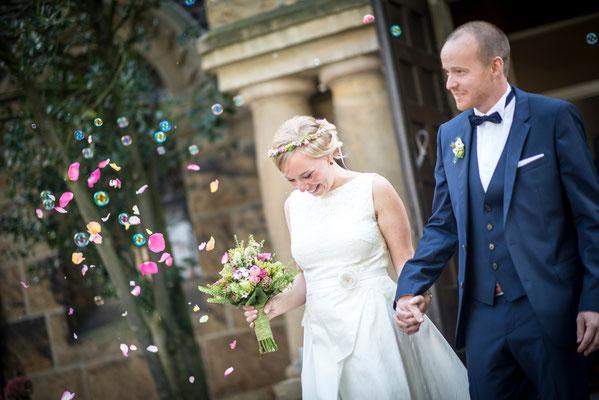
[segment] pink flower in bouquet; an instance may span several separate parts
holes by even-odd
[[[253,265],[250,269],[250,275],[251,277],[255,277],[259,276],[261,271],[260,268],[255,265]]]
[[[271,253],[259,253],[258,255],[257,253],[257,258],[259,261],[263,261],[270,260],[271,258]]]
[[[262,281],[262,286],[266,287],[267,286],[270,284],[271,278],[271,277],[267,275]]]
[[[267,270],[261,270],[259,276],[262,280],[263,279],[268,275],[266,271]]]
[[[255,285],[259,283],[261,278],[258,276],[250,276],[248,279],[251,283]]]

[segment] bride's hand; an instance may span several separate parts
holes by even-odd
[[[246,318],[246,320],[249,324],[250,328],[254,328],[254,322],[257,318],[258,310],[253,306],[243,306],[244,311],[244,315]],[[264,309],[264,313],[268,315],[270,320],[274,318],[276,314],[273,310],[274,302],[274,298],[270,298],[266,303]]]

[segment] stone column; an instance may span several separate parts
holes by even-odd
[[[254,132],[256,145],[256,159],[264,211],[269,235],[278,259],[284,262],[291,261],[290,243],[288,230],[284,213],[284,204],[292,188],[267,155],[275,132],[282,123],[296,115],[312,115],[308,99],[311,94],[315,92],[315,82],[310,79],[295,77],[286,77],[256,84],[243,88],[240,93],[244,100],[249,106],[252,112]],[[292,366],[288,371],[289,376],[298,376],[299,354],[298,350],[303,344],[303,332],[300,324],[303,311],[302,307],[285,315],[286,324],[290,355]]]
[[[319,76],[321,83],[331,89],[335,120],[344,148],[345,162],[350,169],[363,172],[375,172],[387,178],[395,188],[404,202],[408,202],[398,147],[393,127],[388,96],[379,58],[374,56],[361,56],[325,66],[321,70]]]

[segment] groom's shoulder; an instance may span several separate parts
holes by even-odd
[[[549,113],[555,113],[559,110],[565,107],[574,107],[573,104],[567,101],[543,95],[527,92],[517,89],[516,94],[516,98],[520,97],[527,102],[529,107],[532,114],[535,114],[539,111],[543,111]]]
[[[440,131],[445,130],[452,131],[458,129],[462,129],[464,125],[467,121],[468,117],[472,112],[471,110],[467,110],[462,112],[448,121],[440,125]]]

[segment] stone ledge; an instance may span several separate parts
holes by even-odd
[[[294,4],[285,6],[235,22],[223,25],[211,30],[198,40],[198,51],[202,53],[231,44],[267,34],[274,31],[314,19],[323,16],[359,6],[371,4],[368,0],[305,0]]]

